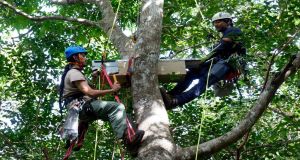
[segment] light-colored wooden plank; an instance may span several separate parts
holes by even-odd
[[[173,82],[177,82],[181,80],[185,76],[187,68],[195,68],[199,66],[200,62],[200,60],[184,60],[164,59],[160,59],[158,63],[158,70],[157,70],[159,81],[163,83]],[[128,61],[126,60],[116,60],[118,61],[114,61],[104,62],[106,69],[109,74],[116,74],[117,78],[120,83],[126,83],[128,80],[128,76],[126,77],[127,72],[128,68]],[[95,60],[92,64],[93,69],[99,68],[101,65],[101,61],[99,60]]]

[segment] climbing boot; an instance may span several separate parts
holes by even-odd
[[[125,146],[131,155],[131,156],[136,157],[138,153],[138,149],[140,145],[145,132],[142,130],[135,130],[133,134],[131,132],[129,128],[127,128],[124,132],[123,139],[122,137]],[[132,127],[131,129],[133,129]]]
[[[67,149],[70,147],[71,143],[69,139],[67,140],[66,140],[64,148]]]
[[[167,92],[162,86],[160,89],[160,90],[165,106],[167,110],[169,110],[175,108],[178,104],[178,102],[176,98],[174,98],[169,94]]]

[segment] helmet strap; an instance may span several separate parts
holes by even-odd
[[[84,58],[83,58],[80,56],[78,55],[80,54],[76,55],[78,57],[73,59],[75,59],[75,62],[70,62],[68,63],[72,65],[76,65],[80,68],[78,69],[83,69],[84,65]]]
[[[69,62],[69,64],[78,66],[80,68],[78,69],[83,69],[83,65],[84,66],[82,63],[74,62]]]
[[[230,26],[233,26],[233,24],[232,20],[228,18],[229,19],[227,19],[222,20]]]

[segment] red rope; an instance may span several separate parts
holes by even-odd
[[[241,73],[238,69],[237,71],[233,71],[227,74],[225,78],[225,80],[230,81],[234,80],[238,78],[240,78],[238,77],[242,74]]]
[[[130,123],[130,122],[126,116],[126,121],[128,129],[127,131],[129,138],[130,142],[132,142],[132,137],[134,136],[135,132],[131,124]],[[111,88],[113,87],[113,84],[109,76],[108,75],[104,65],[102,63],[102,71],[107,80],[107,81]],[[115,99],[118,103],[122,103],[118,96],[119,95],[115,95]]]
[[[88,128],[88,124],[84,122],[80,122],[79,127],[78,125],[79,135],[78,141],[77,139],[73,140],[68,149],[66,152],[65,156],[64,156],[63,160],[67,160],[71,154],[73,149],[74,148],[74,150],[78,151],[82,146],[85,135],[85,132],[86,134]],[[75,148],[74,147],[75,145],[76,143],[77,145]]]
[[[76,150],[80,150],[80,149],[82,146],[84,140],[85,134],[87,131],[88,127],[88,123],[86,122],[80,122],[79,125],[79,138],[77,142]],[[74,149],[75,151],[75,148]]]
[[[77,141],[77,145],[78,151],[82,146],[82,145],[86,131],[87,131],[88,126],[84,126],[87,124],[84,124],[80,123],[78,127],[79,127],[79,130],[81,130],[78,141],[76,139],[72,141],[72,142],[69,147],[63,159],[63,160],[67,160],[71,154],[74,147]],[[126,116],[126,124],[128,129],[127,130],[127,134],[129,138],[129,140],[131,143],[133,139],[132,139],[135,134],[135,132],[128,118]],[[102,70],[101,70],[103,75],[102,78],[102,83],[104,83],[104,79],[105,77],[108,83],[111,88],[113,87],[113,84],[109,76],[108,75],[104,65],[102,63]],[[130,68],[132,63],[132,59],[130,59],[128,63],[128,66],[127,75],[130,75]],[[119,104],[122,103],[118,95],[115,95],[115,99]],[[121,155],[121,159],[124,160],[124,153],[120,148]]]
[[[102,71],[108,83],[111,88],[113,87],[113,84],[111,80],[108,75],[104,65],[102,63]],[[121,103],[121,102],[118,96],[116,94],[115,96],[115,100],[119,103]]]
[[[129,136],[129,141],[131,142],[134,140],[132,139],[135,134],[135,132],[128,118],[126,116],[126,124],[128,129],[126,130],[127,132],[128,138]],[[104,64],[102,64],[102,72],[105,77],[106,77],[107,81],[111,88],[112,88],[113,84],[111,80],[106,71]],[[120,147],[121,159],[122,160],[124,160],[124,153]],[[122,103],[121,102],[119,98],[118,95],[115,95],[115,99],[118,103]],[[128,67],[130,67],[129,65]],[[128,69],[129,71],[129,68]]]
[[[72,152],[73,147],[75,146],[76,140],[77,139],[73,140],[71,144],[70,145],[70,146],[67,151],[63,159],[63,160],[67,160],[71,154]]]

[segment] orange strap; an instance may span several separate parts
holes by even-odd
[[[241,73],[238,69],[237,71],[233,71],[227,74],[225,78],[225,80],[230,81],[234,80],[238,78],[240,78],[238,77],[242,74]]]

